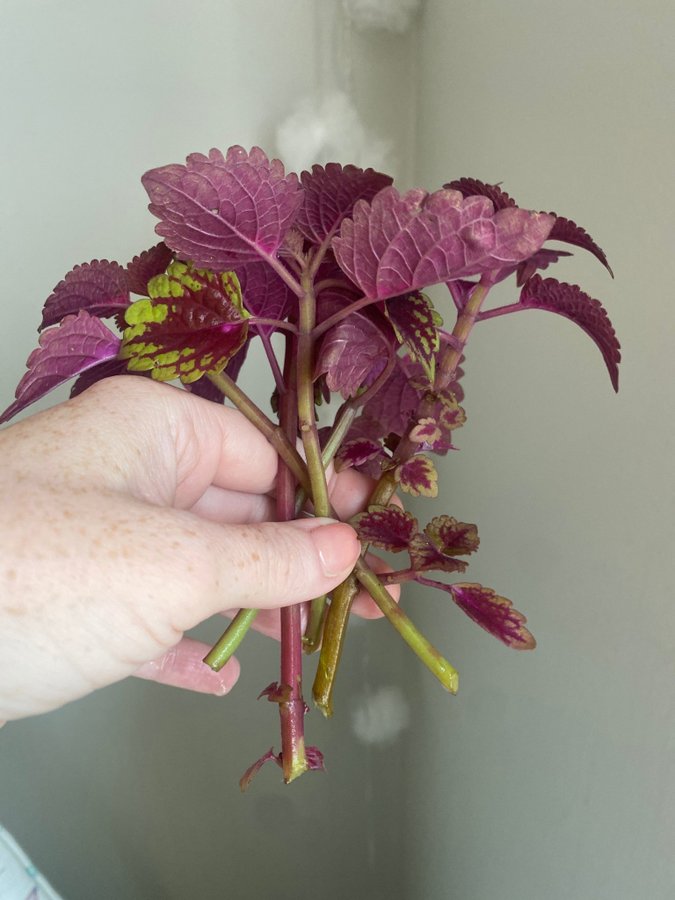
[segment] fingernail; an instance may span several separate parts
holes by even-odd
[[[320,526],[314,529],[310,533],[318,554],[324,574],[327,578],[334,578],[344,573],[346,575],[357,559],[360,549],[359,541],[354,530],[348,525],[341,523],[334,523]]]

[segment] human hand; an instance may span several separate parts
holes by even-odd
[[[133,674],[207,693],[227,693],[236,681],[240,670],[234,658],[217,674],[200,662],[209,647],[183,636],[184,632],[221,610],[248,607],[270,609],[307,600],[331,590],[348,575],[361,549],[352,527],[330,520],[308,519],[287,523],[273,523],[274,503],[270,496],[279,461],[272,447],[240,413],[171,387],[127,375],[98,383],[79,397],[0,432],[2,502],[0,520],[0,721],[47,711]],[[370,490],[367,480],[351,470],[331,479],[331,500],[338,515],[347,518],[360,509]],[[369,597],[360,596],[355,610],[368,618],[379,614]],[[263,615],[262,630],[274,630],[274,619]]]

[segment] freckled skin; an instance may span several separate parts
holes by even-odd
[[[359,551],[351,528],[334,524],[330,544],[343,551],[345,571],[326,577],[305,522],[277,524],[262,521],[271,509],[266,500],[279,466],[274,449],[239,413],[150,380],[125,376],[101,382],[73,400],[0,431],[0,489],[3,499],[0,509],[0,722],[45,711],[128,676],[159,659],[143,676],[221,695],[233,685],[239,669],[235,662],[229,678],[200,670],[200,646],[183,638],[183,633],[219,611],[250,606],[266,608],[308,600],[332,589],[348,573]],[[372,486],[346,472],[333,485],[333,503],[345,519],[357,512]],[[372,604],[361,601],[363,615],[374,617]]]

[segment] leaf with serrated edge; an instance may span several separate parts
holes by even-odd
[[[464,198],[459,191],[443,190],[430,194],[418,188],[401,196],[395,188],[388,187],[378,193],[370,204],[360,200],[355,206],[353,216],[343,221],[339,237],[334,238],[332,244],[338,263],[351,280],[359,285],[367,297],[385,299],[454,279],[480,275],[527,258],[539,249],[548,236],[554,221],[551,215],[510,207],[495,211],[491,201],[481,196]]]
[[[613,273],[611,268],[608,263],[606,255],[604,252],[584,229],[571,220],[552,213],[550,215],[556,215],[556,220],[549,236],[549,240],[558,240],[581,248],[586,250],[595,256],[605,267],[613,278]]]
[[[173,253],[163,241],[137,255],[127,264],[126,269],[129,285],[129,290],[133,293],[146,296],[148,282],[154,277],[165,272],[167,268],[173,259]]]
[[[95,260],[74,267],[54,289],[44,305],[41,329],[56,324],[68,315],[75,315],[81,310],[86,310],[89,314],[103,318],[110,317],[129,306],[130,301],[128,279],[124,268],[116,262],[104,260]]]
[[[393,326],[399,342],[405,346],[413,359],[419,362],[427,376],[429,383],[433,384],[435,372],[435,360],[439,347],[439,334],[438,329],[443,323],[441,317],[434,308],[430,299],[422,293],[413,293],[400,297],[391,298],[385,306],[385,312]]]
[[[284,320],[296,299],[287,286],[275,272],[266,264],[262,262],[256,262],[239,267],[235,271],[240,283],[244,306],[252,316],[271,319]],[[275,327],[267,325],[256,325],[257,331],[262,334],[271,334]]]
[[[476,526],[473,524],[461,522],[448,515],[442,515],[433,518],[424,529],[424,533],[441,552],[448,555],[468,555],[476,551],[479,546],[479,539]]]
[[[560,282],[554,279],[543,279],[535,274],[522,289],[519,302],[513,309],[541,309],[556,313],[570,319],[589,335],[601,352],[609,373],[614,390],[618,391],[619,372],[618,367],[621,359],[620,346],[611,322],[601,302],[584,293],[578,286]]]
[[[44,331],[39,340],[39,346],[29,356],[27,362],[28,370],[19,383],[15,395],[16,399],[0,416],[0,422],[6,422],[17,413],[73,377],[101,363],[116,357],[120,346],[120,339],[97,318],[82,310],[78,314],[65,317],[60,324]]]
[[[397,552],[406,550],[418,527],[417,521],[412,514],[395,506],[374,506],[368,507],[368,510],[356,516],[351,523],[356,530],[362,542],[372,544],[382,549],[392,552]]]
[[[424,455],[417,455],[408,460],[396,469],[394,475],[402,490],[414,496],[422,496],[434,498],[438,495],[437,472],[431,459]]]
[[[350,215],[355,203],[360,199],[369,201],[382,189],[392,183],[392,178],[369,168],[365,170],[351,165],[342,166],[336,163],[328,163],[325,167],[318,165],[313,166],[311,173],[307,171],[302,172],[300,177],[304,191],[303,202],[298,215],[296,226],[308,241],[319,244],[336,232],[345,216]]]
[[[225,156],[218,149],[212,149],[207,156],[196,152],[188,156],[185,165],[173,164],[151,170],[143,176],[142,182],[150,198],[149,211],[161,220],[155,230],[178,255],[201,268],[224,271],[245,263],[274,256],[296,217],[303,196],[296,175],[286,173],[280,160],[270,160],[260,148],[255,147],[248,153],[240,146],[230,147]]]
[[[464,177],[443,185],[444,189],[456,190],[462,193],[464,197],[474,196],[478,195],[487,197],[493,204],[496,209],[500,209],[517,206],[516,202],[496,184],[488,184],[476,179],[468,177]]]
[[[354,438],[356,439],[345,442],[340,449],[336,457],[336,468],[340,470],[351,467],[359,468],[370,461],[375,459],[383,455],[382,447],[378,441],[371,440],[363,438]]]
[[[216,274],[174,261],[165,274],[152,279],[149,285],[150,297],[137,301],[126,311],[126,327],[120,356],[128,361],[129,371],[151,371],[153,378],[164,381],[180,378],[184,383],[194,382],[204,375],[219,373],[243,345],[247,331],[247,314],[243,309],[238,278],[231,272]]]
[[[325,373],[328,387],[332,392],[340,392],[345,400],[354,397],[367,380],[370,373],[375,369],[380,373],[390,352],[389,345],[381,330],[367,317],[357,314],[352,314],[328,330],[322,341],[314,377]]]

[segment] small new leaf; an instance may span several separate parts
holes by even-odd
[[[130,304],[128,278],[124,268],[116,262],[94,260],[74,267],[54,289],[44,305],[41,329],[59,323],[65,316],[77,314],[81,310],[85,310],[93,316],[104,318],[112,316],[126,308]]]
[[[369,506],[367,511],[356,516],[351,522],[363,543],[370,543],[382,549],[392,552],[399,552],[407,549],[410,542],[417,531],[418,525],[417,521],[412,514],[395,506],[376,506]]]
[[[344,398],[348,399],[356,395],[374,369],[380,372],[390,352],[390,347],[380,328],[365,316],[356,313],[348,316],[328,331],[323,339],[314,377],[325,373],[327,386],[332,392],[340,392]]]
[[[454,558],[458,556],[467,555],[477,550],[479,543],[476,525],[460,522],[449,516],[443,515],[434,518],[425,528],[423,534],[417,534],[410,546],[411,566],[418,571],[439,570],[449,572],[464,571],[467,566],[466,562]]]
[[[619,375],[618,367],[621,359],[620,346],[614,330],[606,311],[601,303],[582,291],[578,286],[560,282],[554,279],[543,279],[535,274],[526,284],[521,293],[519,303],[513,308],[542,309],[559,314],[573,321],[589,335],[601,352],[609,373],[613,387],[617,392]]]
[[[136,372],[150,371],[155,379],[165,381],[179,378],[185,383],[194,382],[204,375],[219,373],[243,345],[247,334],[247,312],[243,309],[238,278],[231,272],[216,274],[174,261],[165,274],[150,280],[149,289],[150,297],[135,302],[127,310],[121,357],[127,360],[129,371]]]
[[[395,480],[399,483],[402,490],[414,496],[423,496],[433,498],[438,495],[438,476],[432,460],[424,455],[416,455],[398,467],[394,474]]]
[[[385,312],[392,324],[399,342],[407,348],[413,360],[418,361],[422,366],[430,384],[433,384],[435,373],[435,360],[439,347],[439,334],[438,329],[443,323],[441,318],[426,295],[417,292],[390,299],[385,306]]]
[[[28,370],[19,383],[15,395],[16,399],[0,416],[0,422],[7,421],[20,411],[69,379],[91,368],[116,357],[120,346],[120,339],[96,317],[83,310],[77,314],[65,317],[58,326],[47,329],[39,338],[39,346],[30,355],[27,361]]]
[[[173,258],[173,253],[163,241],[137,255],[126,266],[129,288],[131,292],[140,295],[147,295],[149,281],[156,276],[165,272]]]

